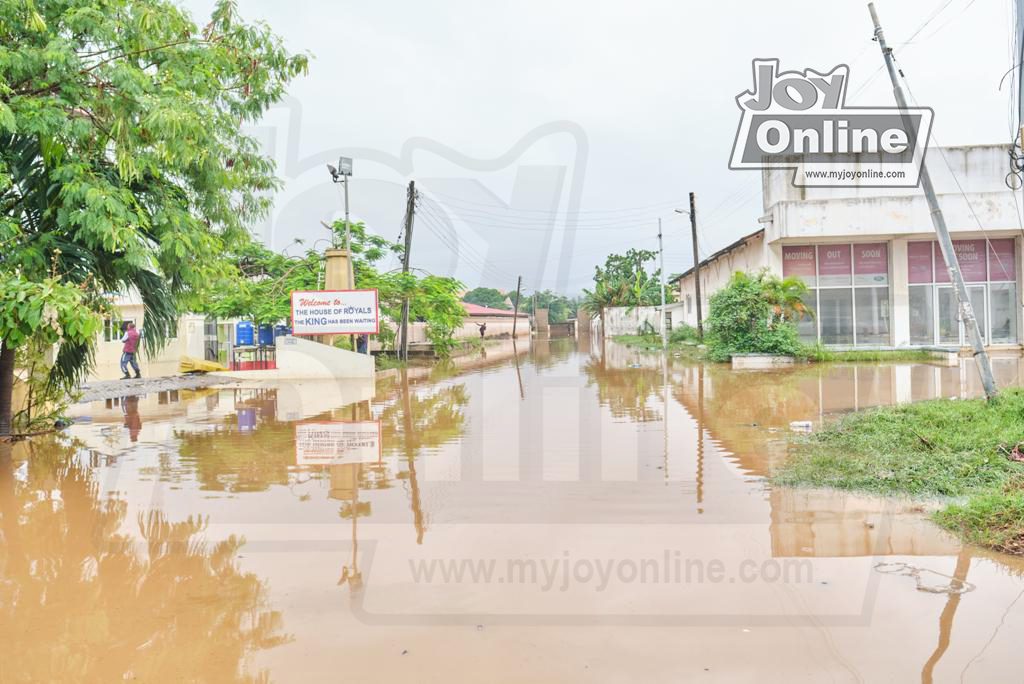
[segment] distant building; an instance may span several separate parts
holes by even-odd
[[[764,214],[759,220],[761,227],[701,261],[702,310],[707,318],[707,299],[737,271],[755,272],[763,268],[781,276],[799,275],[812,289],[805,303],[817,316],[798,325],[803,339],[841,347],[967,346],[968,342],[958,318],[956,300],[937,244],[926,200],[920,188],[802,188],[792,186],[793,169],[773,169],[762,172]],[[985,145],[928,150],[929,167],[986,344],[995,348],[1019,348],[1022,339],[1021,306],[1023,210],[1006,181],[1010,170],[1008,145]],[[669,308],[673,322],[697,323],[692,268],[673,281],[679,301]]]

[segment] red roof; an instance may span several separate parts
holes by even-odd
[[[485,316],[514,317],[515,315],[513,310],[506,310],[487,307],[465,302],[460,302],[469,316]],[[525,312],[519,312],[518,317],[529,317]]]

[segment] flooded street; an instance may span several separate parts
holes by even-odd
[[[982,391],[973,367],[903,363],[814,365],[769,372],[741,371],[642,354],[619,346],[566,339],[489,347],[448,367],[412,370],[375,383],[310,383],[168,392],[74,406],[77,423],[62,435],[18,444],[0,476],[0,606],[0,682],[73,681],[597,681],[1001,681],[1021,664],[1019,636],[1024,627],[1024,562],[963,545],[927,521],[928,504],[810,490],[771,489],[762,478],[786,455],[791,423],[872,406],[937,397],[972,397]],[[1024,359],[993,359],[1000,386],[1024,383]]]

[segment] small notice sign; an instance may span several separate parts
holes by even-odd
[[[378,334],[379,310],[376,289],[358,290],[294,291],[291,294],[292,335],[369,334]]]
[[[382,454],[381,426],[379,421],[359,421],[357,422],[342,422],[300,423],[295,426],[296,465],[323,465],[379,462]]]

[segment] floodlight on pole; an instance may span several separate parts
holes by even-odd
[[[343,193],[345,220],[344,248],[347,254],[348,272],[348,282],[350,288],[355,288],[354,275],[350,245],[350,222],[348,180],[353,174],[353,159],[342,156],[338,160],[338,166],[327,165],[332,178],[332,182],[341,184],[343,188]],[[333,233],[332,235],[332,244],[334,244]]]

